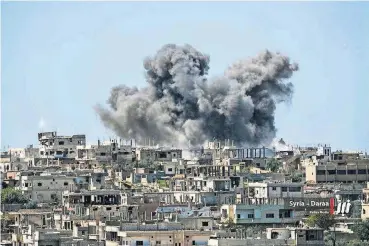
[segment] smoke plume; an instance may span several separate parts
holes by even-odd
[[[237,62],[228,68],[223,76],[210,80],[206,78],[209,68],[209,56],[198,51],[190,45],[178,46],[171,43],[162,47],[155,56],[144,59],[144,64],[147,86],[140,89],[121,85],[113,88],[108,102],[110,109],[105,108],[101,105],[96,105],[96,110],[105,126],[111,129],[119,136],[126,139],[135,139],[140,142],[146,139],[153,139],[157,143],[179,146],[184,144],[199,145],[209,140],[218,139],[218,140],[231,139],[237,144],[250,145],[270,144],[276,134],[275,117],[276,104],[290,99],[293,92],[293,84],[284,82],[298,69],[297,64],[291,63],[288,57],[265,50],[255,57]]]

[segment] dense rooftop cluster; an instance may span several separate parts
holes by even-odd
[[[78,246],[171,245],[176,246],[199,245],[219,246],[258,245],[331,245],[352,240],[362,246],[369,237],[368,224],[369,210],[369,159],[366,153],[335,151],[327,145],[303,147],[289,146],[282,139],[275,148],[241,148],[235,145],[232,140],[213,141],[198,149],[184,149],[155,146],[148,140],[141,144],[131,140],[112,139],[108,141],[99,141],[93,145],[86,144],[86,135],[59,136],[56,132],[43,132],[38,134],[39,145],[22,148],[11,148],[1,153],[1,245],[53,246]]]

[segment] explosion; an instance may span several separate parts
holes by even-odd
[[[298,68],[297,63],[291,63],[289,58],[278,53],[274,53],[267,50],[262,52],[254,58],[238,61],[228,68],[223,76],[213,79],[207,79],[210,58],[189,45],[180,46],[169,44],[162,47],[155,56],[144,59],[144,64],[147,87],[139,89],[135,87],[131,88],[123,85],[112,88],[108,102],[110,109],[97,105],[96,110],[105,126],[124,139],[135,139],[139,142],[145,139],[153,139],[156,143],[180,146],[188,145],[197,146],[213,139],[230,139],[239,145],[269,145],[276,135],[275,118],[276,104],[290,99],[293,93],[293,84],[287,81]]]

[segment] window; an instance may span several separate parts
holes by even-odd
[[[203,221],[202,224],[202,226],[207,227],[209,223],[207,222],[209,221]]]
[[[64,141],[59,141],[59,145],[64,145]]]
[[[240,219],[241,215],[240,217],[240,214],[237,214],[237,219]]]
[[[272,213],[268,213],[267,215],[266,213],[266,218],[274,218],[274,214]]]
[[[289,191],[292,192],[301,192],[301,187],[289,187]]]
[[[144,241],[142,241],[136,241],[136,246],[138,246],[141,245],[139,246],[144,245],[143,242]]]
[[[196,242],[194,241],[192,241],[192,245],[196,245]]]
[[[358,174],[366,174],[366,170],[364,169],[359,169],[358,172]]]
[[[326,174],[325,170],[317,170],[317,175],[325,175]]]
[[[172,172],[174,170],[172,168],[168,168],[168,172]]]
[[[272,190],[275,191],[276,191],[276,187],[272,187]]]
[[[64,182],[64,186],[68,186],[68,182]]]
[[[161,245],[161,241],[156,241],[155,245],[156,244],[157,245]]]
[[[38,186],[41,187],[42,185],[42,183],[38,183]]]
[[[28,183],[25,183],[25,187],[28,187]]]
[[[271,237],[271,239],[277,239],[279,235],[279,233],[277,232],[272,232]]]
[[[336,174],[336,170],[327,170],[328,174],[331,175],[335,175]]]
[[[337,170],[337,174],[342,175],[346,175],[346,170]]]
[[[248,218],[251,219],[255,218],[254,217],[254,214],[248,214]]]
[[[356,174],[356,170],[347,170],[347,174],[351,174],[355,175]]]
[[[287,192],[287,187],[282,187],[281,190],[282,188],[282,192]]]
[[[364,208],[363,210],[363,214],[366,214],[366,210]]]

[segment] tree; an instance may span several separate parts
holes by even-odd
[[[302,177],[303,175],[299,173],[294,172],[294,173],[291,174],[291,178],[292,182],[296,182],[300,183],[302,181]]]
[[[325,230],[327,230],[335,224],[335,222],[334,215],[328,214],[316,214],[309,216],[305,223],[312,227],[314,227],[316,226]]]
[[[360,240],[367,241],[369,240],[369,221],[367,218],[367,220],[360,222],[354,225],[352,229],[355,234],[357,234],[360,239]]]
[[[369,244],[368,242],[364,242],[357,240],[352,240],[350,241],[345,245],[350,246],[368,246]]]
[[[10,187],[6,187],[8,188],[2,189],[1,194],[1,202],[4,204],[22,204],[27,202],[29,200],[22,195],[20,191]]]
[[[34,201],[30,201],[25,204],[23,206],[24,209],[36,209],[37,207],[37,203]]]
[[[269,160],[266,164],[266,168],[270,170],[272,172],[277,172],[282,165],[282,164],[279,160],[275,159],[273,159]]]

